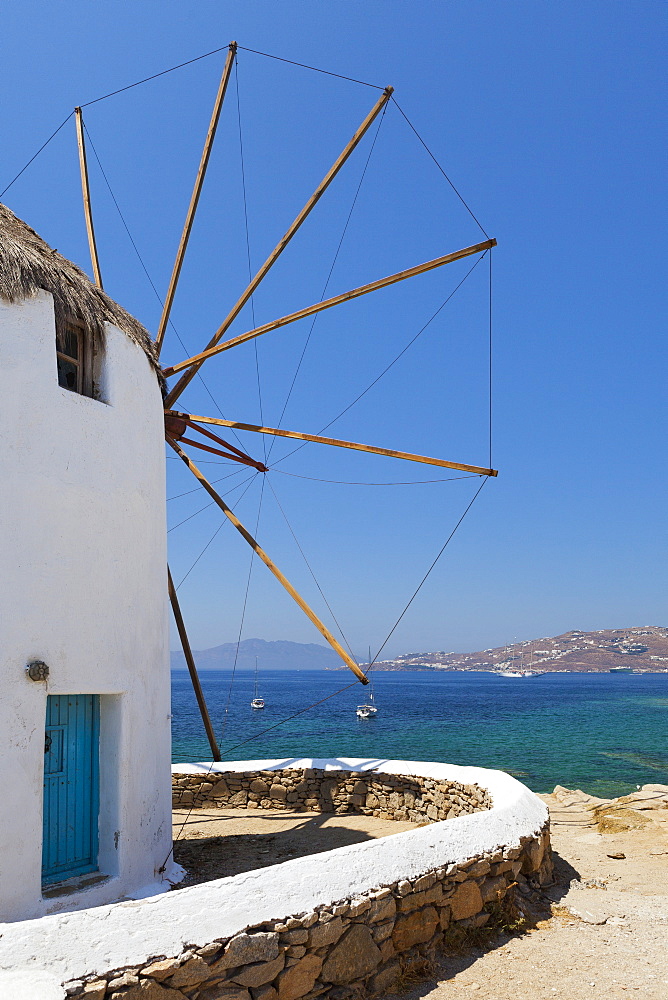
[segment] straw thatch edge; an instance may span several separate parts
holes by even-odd
[[[0,202],[0,297],[12,303],[33,297],[41,289],[53,295],[56,330],[62,330],[64,321],[69,319],[80,322],[92,335],[96,346],[101,347],[104,342],[104,323],[113,323],[143,350],[162,384],[164,383],[154,343],[148,331],[133,317],[93,283],[79,267],[52,248],[32,229]]]

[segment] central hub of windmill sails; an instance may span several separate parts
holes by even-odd
[[[168,409],[165,413],[165,434],[168,439],[175,442],[179,441],[200,449],[254,468],[260,472],[268,472],[267,466],[251,457],[221,437],[201,427],[186,415]],[[214,447],[184,436],[187,430],[198,433],[215,442],[218,447]]]

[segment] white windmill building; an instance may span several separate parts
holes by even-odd
[[[0,206],[0,359],[5,381],[0,399],[3,471],[0,480],[1,535],[0,764],[4,808],[0,811],[0,919],[16,920],[64,909],[95,905],[155,888],[171,871],[161,872],[171,848],[170,711],[166,561],[164,425],[160,376],[150,337],[143,327],[4,206]]]
[[[229,48],[154,343],[144,328],[103,292],[93,230],[81,108],[75,108],[85,216],[96,284],[0,204],[0,362],[5,377],[0,406],[3,470],[0,489],[1,532],[0,772],[5,798],[0,820],[0,920],[20,920],[59,910],[95,905],[151,891],[176,875],[171,852],[170,702],[167,604],[169,598],[214,760],[221,759],[166,560],[164,438],[221,511],[358,679],[367,685],[367,675],[288,580],[189,456],[192,446],[267,474],[269,468],[210,429],[229,428],[424,464],[485,478],[498,475],[494,469],[319,435],[182,412],[173,408],[208,359],[323,311],[451,263],[490,252],[497,240],[490,238],[319,301],[237,335],[225,335],[392,97],[392,87],[385,89],[270,254],[252,278],[202,352],[161,370],[158,360],[237,47],[233,41]],[[179,377],[162,396],[164,379]]]

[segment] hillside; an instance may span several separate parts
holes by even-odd
[[[379,663],[373,669],[386,670],[400,670],[422,668],[454,670],[516,670],[521,666],[539,671],[606,672],[615,667],[644,671],[668,671],[668,627],[646,626],[621,629],[586,632],[574,630],[555,637],[523,641],[512,646],[504,646],[466,654],[452,652],[406,653],[393,660]]]
[[[441,651],[403,654],[391,660],[377,662],[373,669],[385,671],[426,669],[463,670],[501,670],[533,667],[535,671],[608,671],[614,667],[653,672],[668,672],[668,627],[646,626],[632,628],[586,632],[575,630],[552,638],[541,638],[471,653],[458,653]],[[239,644],[237,670],[254,669],[256,656],[260,670],[346,669],[335,652],[325,645],[255,639],[246,639]],[[225,643],[212,648],[193,652],[199,670],[230,669],[234,666],[237,643]],[[171,652],[172,669],[185,669],[186,665],[181,651]]]

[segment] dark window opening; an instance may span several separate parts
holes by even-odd
[[[94,352],[91,338],[83,326],[67,320],[59,331],[57,346],[57,364],[58,382],[61,387],[77,393],[91,397],[95,396],[93,374]]]

